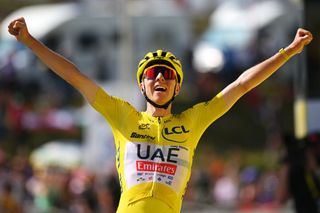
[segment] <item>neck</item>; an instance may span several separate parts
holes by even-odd
[[[155,107],[148,102],[147,103],[147,107],[146,112],[150,115],[156,117],[162,117],[166,116],[171,115],[171,110],[172,104],[169,105],[167,109],[161,108],[159,108]]]

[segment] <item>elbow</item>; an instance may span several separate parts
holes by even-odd
[[[254,88],[249,85],[245,84],[241,84],[240,87],[240,91],[241,89],[242,94],[246,94],[247,93],[253,89]]]
[[[242,79],[238,79],[237,86],[238,89],[241,94],[243,95],[250,91],[253,87],[246,81]]]
[[[79,71],[76,65],[70,62],[71,63],[68,63],[64,66],[66,66],[65,69],[70,72],[74,71],[79,72]]]

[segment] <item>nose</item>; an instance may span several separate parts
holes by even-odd
[[[165,81],[165,79],[162,73],[158,73],[157,78],[156,76],[156,81],[160,81],[161,82]]]

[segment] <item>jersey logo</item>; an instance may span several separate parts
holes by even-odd
[[[137,147],[137,157],[140,159],[144,160],[148,160],[155,161],[153,160],[172,163],[177,163],[177,162],[176,158],[178,157],[178,153],[180,149],[181,148],[175,147],[169,147],[167,153],[163,153],[165,152],[160,148],[156,148],[155,150],[151,150],[151,149],[150,145],[147,145],[145,150],[142,149],[141,144],[138,144]]]
[[[155,140],[155,138],[156,137],[152,136],[145,134],[141,134],[134,132],[132,132],[130,136],[130,138],[145,139],[151,140]]]
[[[151,129],[150,128],[151,125],[147,123],[143,124],[140,124],[138,128],[141,130],[147,129]]]
[[[175,175],[177,169],[177,165],[174,165],[177,163],[178,155],[180,149],[176,147],[169,147],[167,151],[164,151],[164,150],[160,148],[156,148],[155,150],[151,149],[151,148],[150,144],[143,148],[141,144],[137,144],[137,156],[140,160],[136,160],[136,168],[138,172],[157,172],[166,174],[171,175]],[[161,181],[161,178],[160,180],[157,181]]]
[[[178,194],[182,192],[185,187],[186,179],[189,171],[192,152],[188,147],[184,147],[182,145],[163,145],[147,142],[127,142],[125,145],[123,164],[118,175],[123,175],[123,180],[125,184],[125,189],[128,190],[137,185],[143,183],[157,183],[165,185]]]
[[[167,127],[162,130],[162,137],[167,140],[173,142],[179,143],[183,143],[187,141],[187,139],[181,140],[173,139],[174,135],[180,135],[185,134],[191,132],[188,130],[182,125],[183,126],[175,126],[170,129],[168,128]]]

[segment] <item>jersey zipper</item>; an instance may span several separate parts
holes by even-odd
[[[161,117],[157,117],[158,126],[157,131],[158,129],[157,136],[158,136],[157,139],[157,144],[162,144],[160,143],[161,141],[161,131],[162,121]],[[154,174],[152,187],[151,192],[153,197],[153,193],[155,185],[155,184],[157,181],[157,171],[155,171]],[[154,162],[157,163],[159,162]]]
[[[161,117],[159,117],[157,118],[158,122],[158,143],[160,143],[161,127],[160,129],[161,125]]]

